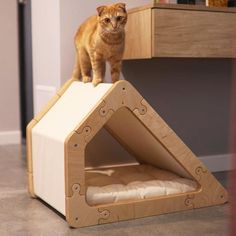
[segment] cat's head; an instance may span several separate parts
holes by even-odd
[[[125,5],[124,3],[119,3],[115,4],[107,6],[101,6],[97,8],[99,23],[102,29],[110,33],[118,33],[124,30],[125,25],[127,21],[127,14],[126,10]]]

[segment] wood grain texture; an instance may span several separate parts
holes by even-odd
[[[151,17],[151,9],[146,9],[142,11],[141,10],[138,14],[136,13],[130,13],[128,17],[128,21],[126,27],[125,51],[123,58],[126,59],[137,59],[141,57],[142,58],[151,58],[152,54],[151,41],[152,36]]]
[[[33,179],[33,171],[32,154],[32,128],[36,125],[38,121],[34,119],[27,125],[26,132],[26,152],[27,164],[27,168],[28,186],[28,191],[30,195],[30,196],[35,198],[36,196],[34,192]]]
[[[235,41],[236,31],[234,24],[236,21],[236,10],[234,9],[215,7],[196,6],[177,4],[149,4],[151,5],[144,6],[130,10],[127,26],[126,43],[126,47],[124,59],[141,59],[159,57],[211,58],[236,58],[236,45]],[[147,30],[151,25],[151,37],[147,37]],[[151,12],[151,17],[147,13],[149,9]],[[148,50],[149,50],[151,47],[151,57]],[[139,18],[143,23],[143,24],[138,21]]]
[[[204,5],[200,5],[182,4],[174,4],[156,3],[151,3],[153,4],[149,4],[138,7],[133,8],[128,10],[128,13],[132,13],[142,11],[148,9],[155,9],[153,8],[160,9],[168,9],[185,10],[199,11],[216,12],[235,13],[236,13],[236,9],[232,7],[217,7],[213,6],[209,7]]]
[[[174,132],[131,84],[126,81],[119,81],[109,88],[103,96],[81,121],[79,121],[77,126],[69,132],[64,142],[65,196],[65,212],[66,218],[70,226],[75,227],[81,227],[144,217],[154,215],[226,203],[228,196],[227,192],[223,187]],[[123,146],[141,162],[149,163],[157,167],[161,166],[172,171],[195,180],[199,186],[197,190],[189,193],[185,193],[154,197],[149,199],[135,200],[124,202],[94,206],[89,206],[86,201],[85,168],[85,149],[101,128],[106,128]],[[32,166],[32,152],[30,155],[31,145],[30,136],[34,125],[41,121],[33,120],[28,130],[29,166],[28,165],[29,176],[32,180],[33,171]],[[29,188],[33,187],[33,183],[29,181]],[[156,150],[155,143],[159,149],[163,149],[164,151]]]
[[[191,178],[191,177],[182,165],[180,165],[156,137],[151,131],[150,133],[149,127],[144,126],[142,122],[130,111],[126,108],[121,108],[113,115],[106,125],[109,129],[113,136],[115,136],[120,142],[128,151],[134,155],[139,163],[147,163],[162,169],[167,169],[172,172],[173,172],[182,177]],[[166,132],[172,132],[169,130]],[[165,125],[165,122],[162,123]],[[158,124],[157,122],[154,123]]]
[[[66,197],[66,217],[68,222],[70,226],[75,227],[81,227],[98,224],[98,219],[102,218],[106,218],[105,219],[109,217],[109,212],[108,214],[106,210],[99,212],[97,208],[95,207],[93,208],[87,205],[86,202],[85,196],[81,191],[81,186],[78,184],[74,184],[72,187],[72,196],[70,197]]]
[[[153,57],[186,57],[209,58],[231,58],[236,57],[236,45],[234,41],[234,37],[236,34],[236,29],[234,23],[236,20],[236,14],[234,13],[211,12],[179,10],[157,9],[153,9],[153,22],[154,26],[153,39]]]
[[[120,81],[111,88],[96,107],[84,120],[68,137],[65,143],[66,150],[65,154],[66,182],[66,218],[69,224],[74,227],[80,227],[97,224],[114,222],[177,211],[225,203],[228,197],[227,192],[207,169],[181,140],[142,97],[127,81]],[[85,161],[84,163],[86,145],[91,141],[96,134],[104,125],[107,130],[132,154],[138,159],[156,166],[164,165],[168,169],[168,163],[178,163],[171,166],[173,172],[176,167],[176,172],[193,179],[199,183],[199,187],[195,192],[157,197],[150,199],[129,201],[125,202],[95,206],[92,207],[87,204],[85,197],[86,186],[85,185]],[[160,143],[169,154],[161,153],[162,158],[158,159],[157,155],[153,155],[147,154],[145,149],[151,148],[156,153],[152,147],[141,145],[140,140],[141,136],[147,143],[153,143],[153,136],[157,144]],[[149,134],[142,133],[137,133],[137,130],[142,130],[147,129]],[[74,192],[74,185],[80,186],[80,192]],[[133,126],[134,133],[129,130],[128,126]],[[172,161],[165,159],[168,155],[172,157]],[[123,119],[129,122],[125,125],[122,121]],[[138,151],[134,150],[135,143]],[[128,142],[124,141],[126,136]],[[135,120],[139,120],[138,124]]]

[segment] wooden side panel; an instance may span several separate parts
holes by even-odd
[[[34,194],[32,179],[38,172],[48,168],[48,174],[45,179],[41,180],[40,184],[47,184],[49,192],[54,190],[51,202],[43,199],[66,215],[66,219],[71,226],[78,227],[114,222],[170,212],[190,209],[219,204],[226,202],[228,197],[226,191],[217,181],[214,177],[158,115],[135,89],[126,81],[120,81],[112,85],[101,91],[102,96],[94,97],[94,102],[89,109],[84,110],[84,114],[74,121],[72,126],[67,129],[59,141],[56,131],[62,130],[62,125],[67,126],[61,121],[57,127],[55,122],[58,121],[61,111],[65,111],[63,105],[56,116],[48,117],[52,111],[64,101],[62,97],[51,110],[48,106],[49,111],[40,122],[36,119],[31,122],[28,128],[27,146],[28,158],[29,184],[30,192]],[[103,205],[92,207],[87,204],[85,197],[85,183],[84,179],[85,165],[85,147],[94,137],[101,128],[105,125],[106,128],[114,131],[113,135],[119,137],[118,133],[122,131],[118,129],[120,124],[120,120],[127,119],[130,123],[134,122],[134,118],[140,121],[134,124],[135,129],[142,129],[146,128],[150,133],[141,132],[141,137],[133,137],[129,132],[128,137],[130,142],[136,142],[142,149],[146,148],[136,141],[140,138],[147,138],[149,142],[159,142],[165,150],[169,153],[167,159],[173,157],[178,164],[182,167],[199,183],[200,187],[196,191],[189,193],[172,195],[147,199],[140,201],[132,201],[121,203]],[[32,154],[39,152],[33,148],[35,137],[32,138],[32,129],[34,126],[34,130],[48,120],[48,126],[45,126],[44,132],[40,129],[43,141],[47,136],[49,140],[55,139],[59,144],[53,147],[50,143],[42,143],[41,148],[38,141],[36,146],[53,153],[52,158],[48,158],[49,162],[43,162],[41,167],[34,161],[32,165]],[[78,101],[73,96],[68,99],[68,103],[65,103],[68,109],[71,101]],[[53,204],[60,199],[62,200],[63,209]],[[59,192],[54,185],[65,185]],[[131,117],[121,110],[121,108],[129,111],[132,115]],[[59,146],[60,161],[55,152]],[[148,162],[154,161],[155,157],[150,155]],[[120,110],[117,117],[112,118],[110,117]],[[73,113],[65,113],[73,115],[77,108],[72,107]],[[81,88],[85,94],[87,97],[87,90]],[[42,162],[42,154],[38,159]],[[162,161],[159,162],[166,163],[168,160]],[[90,89],[95,93],[95,88]],[[51,126],[56,126],[54,131]],[[125,144],[129,147],[129,141]],[[146,153],[143,153],[144,161]],[[55,160],[61,164],[55,164]],[[66,122],[70,122],[69,117]],[[38,167],[34,169],[35,174],[32,167]],[[58,178],[58,173],[62,179]],[[44,116],[40,115],[38,119]]]
[[[32,132],[31,132],[33,127],[37,124],[37,120],[33,119],[27,126],[26,133],[26,148],[27,166],[28,184],[28,191],[31,196],[32,197],[36,197],[35,192],[34,194],[33,176],[33,168],[32,151]]]
[[[106,166],[113,166],[128,165],[137,163],[136,159],[127,151],[124,148],[105,128],[102,128],[88,144],[86,147],[85,154],[85,163],[86,169],[100,168],[104,168]],[[96,158],[93,157],[96,156]]]
[[[151,43],[151,30],[152,32],[151,23],[151,9],[145,9],[145,10],[137,12],[130,13],[128,16],[128,21],[126,27],[126,37],[125,46],[124,59],[130,59],[147,58],[151,58],[152,54]]]
[[[159,135],[159,132],[154,136],[148,128],[153,126],[151,125],[154,123],[157,127],[166,126],[167,131],[165,135],[171,132],[173,132],[159,117],[152,123],[146,123],[147,126],[144,126],[137,118],[133,113],[126,108],[121,108],[115,113],[107,123],[106,126],[111,133],[116,137],[129,152],[133,153],[137,160],[142,163],[147,163],[158,167],[159,168],[166,169],[185,177],[192,178],[186,171],[175,159],[167,150],[158,140],[156,135]],[[148,117],[148,113],[144,115],[140,115],[143,116]]]
[[[236,18],[236,13],[213,12],[184,10],[168,9],[153,9],[153,22],[154,26],[153,47],[153,57],[187,57],[210,58],[236,58],[236,46],[235,42],[236,30],[235,26]]]
[[[127,81],[120,81],[114,85],[97,105],[76,129],[69,135],[65,144],[66,204],[66,218],[69,224],[74,227],[81,227],[98,224],[114,222],[177,211],[190,209],[219,204],[221,204],[227,201],[227,192],[218,182],[214,177],[196,157],[158,115],[142,97]],[[200,185],[196,191],[189,193],[177,194],[138,201],[131,201],[112,204],[101,205],[92,207],[87,204],[85,197],[84,169],[85,165],[84,160],[84,151],[87,144],[91,141],[98,131],[106,124],[106,128],[110,131],[114,131],[113,135],[118,137],[122,124],[119,124],[121,119],[135,120],[127,116],[127,112],[121,112],[127,110],[141,122],[135,125],[135,129],[143,129],[145,126],[172,156]],[[137,145],[142,145],[137,142],[137,134],[131,134],[127,130],[127,135],[130,142],[132,142],[132,136]],[[149,142],[152,138],[148,135],[138,139],[147,138]],[[114,116],[118,111],[118,117]],[[124,144],[128,146],[129,142]]]
[[[98,103],[88,113],[78,125],[71,133],[67,138],[65,142],[65,164],[66,196],[71,197],[73,192],[72,189],[73,184],[79,184],[81,189],[80,193],[84,194],[85,190],[84,181],[84,172],[85,168],[84,155],[85,147],[97,133],[106,123],[110,118],[115,111],[122,107],[126,105],[133,109],[138,109],[142,114],[145,108],[141,103],[142,97],[135,93],[130,84],[126,81],[118,81],[112,86]]]

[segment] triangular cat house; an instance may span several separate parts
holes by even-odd
[[[225,203],[228,197],[227,192],[208,170],[146,101],[128,81],[120,81],[113,84],[100,84],[94,88],[91,83],[87,84],[77,81],[70,80],[62,88],[42,112],[35,117],[27,127],[27,147],[29,191],[32,196],[41,198],[65,216],[70,226],[79,227],[119,221],[208,206]],[[192,179],[198,186],[192,191],[183,192],[157,196],[146,197],[145,187],[140,199],[132,198],[117,202],[89,205],[86,198],[87,189],[85,177],[87,173],[85,168],[86,150],[103,128],[109,133],[110,137],[114,137],[120,145],[138,161],[141,165],[129,167],[132,163],[123,164],[120,170],[124,172],[126,168],[136,168],[149,165],[155,168],[159,168],[179,176],[183,179]],[[93,159],[99,159],[99,147],[93,146],[93,153],[98,153]],[[130,184],[144,184],[140,181],[135,181]],[[123,185],[115,185],[115,190],[120,189]],[[165,181],[162,176],[163,182],[171,185],[170,181]],[[104,170],[98,168],[96,175]],[[111,172],[107,168],[104,173]],[[154,183],[152,180],[147,183]],[[103,178],[112,178],[106,176]]]

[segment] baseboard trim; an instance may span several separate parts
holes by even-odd
[[[213,172],[228,171],[233,169],[232,162],[232,154],[221,154],[219,155],[214,155],[204,156],[200,156],[199,159],[200,160],[207,166],[209,170]]]
[[[1,132],[0,130],[0,145],[18,144],[22,143],[21,142],[21,132],[17,130],[18,131],[7,131]]]

